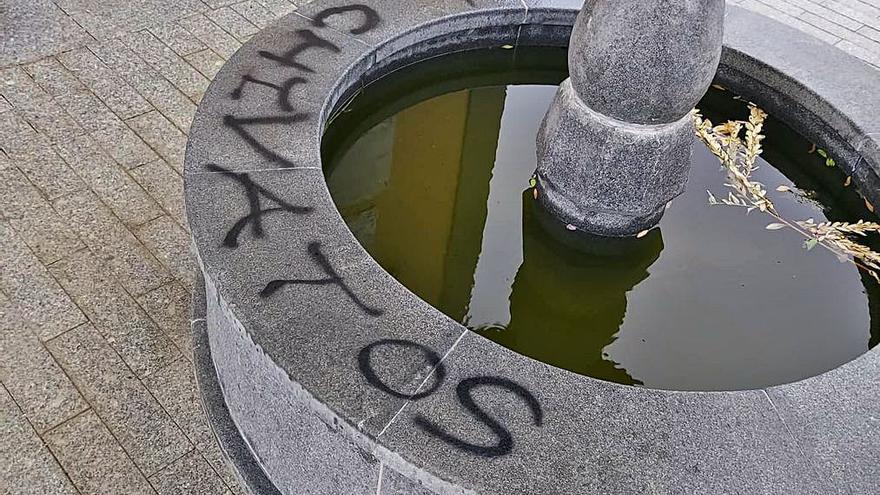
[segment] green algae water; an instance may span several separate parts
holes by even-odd
[[[677,390],[728,390],[751,389],[800,380],[840,366],[869,350],[880,338],[878,284],[824,249],[803,250],[803,239],[791,230],[767,231],[764,226],[773,219],[737,208],[708,205],[706,190],[725,196],[724,176],[716,159],[697,141],[687,191],[671,203],[657,230],[624,246],[601,242],[575,246],[546,228],[528,182],[536,166],[535,143],[537,129],[565,72],[565,49],[487,50],[439,58],[398,72],[369,86],[332,119],[323,141],[326,180],[338,208],[356,238],[385,269],[421,298],[476,332],[519,353],[577,373],[622,384]],[[875,219],[842,172],[811,151],[812,145],[771,115],[765,126],[764,154],[754,178],[765,184],[783,216],[793,219],[842,220]],[[699,106],[712,122],[747,118],[746,104],[727,91],[711,89]],[[799,199],[773,191],[780,184],[807,192]]]

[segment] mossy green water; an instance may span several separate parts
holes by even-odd
[[[604,380],[633,385],[682,390],[726,390],[756,388],[806,378],[848,362],[877,343],[878,288],[874,282],[822,250],[805,251],[796,232],[764,230],[770,219],[738,209],[708,206],[706,189],[724,195],[724,177],[714,157],[697,142],[687,192],[671,204],[658,229],[641,239],[624,242],[569,242],[565,233],[546,228],[528,183],[535,166],[535,134],[559,81],[565,77],[564,50],[494,51],[441,58],[400,72],[369,88],[333,120],[324,137],[325,173],[336,204],[355,236],[381,265],[420,297],[470,328],[508,348],[550,364]],[[838,167],[829,167],[796,132],[771,118],[765,126],[765,150],[756,178],[769,186],[786,185],[808,191],[808,199],[774,198],[785,217],[843,220],[869,219],[871,214]],[[710,90],[700,108],[712,120],[745,117],[745,103],[726,91]]]

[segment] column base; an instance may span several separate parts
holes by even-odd
[[[597,235],[615,237],[631,236],[657,225],[667,203],[683,192],[687,181],[694,138],[693,124],[690,115],[671,123],[653,125],[633,124],[617,120],[594,111],[579,99],[568,78],[562,84],[539,130],[537,144],[538,168],[536,173],[540,204],[569,228]]]

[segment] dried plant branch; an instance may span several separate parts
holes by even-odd
[[[733,120],[715,126],[696,109],[692,113],[696,135],[719,160],[727,176],[725,186],[729,188],[727,196],[719,201],[709,190],[709,203],[745,208],[748,214],[756,209],[773,217],[777,222],[766,225],[767,230],[792,229],[807,238],[804,245],[808,250],[820,245],[835,254],[843,261],[851,262],[880,282],[880,254],[853,239],[880,232],[880,224],[861,220],[855,223],[841,222],[827,222],[815,223],[813,219],[791,221],[781,216],[768,196],[765,186],[752,178],[752,173],[758,168],[755,164],[762,151],[761,143],[765,137],[762,133],[766,113],[753,104],[749,104],[749,116],[747,121]],[[778,186],[777,191],[791,191],[788,186]],[[745,136],[741,136],[744,128]]]

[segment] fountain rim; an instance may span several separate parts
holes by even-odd
[[[828,149],[849,153],[854,181],[872,202],[877,203],[880,163],[880,125],[865,118],[872,108],[880,116],[880,100],[863,101],[858,105],[841,106],[842,98],[851,98],[851,93],[841,90],[841,81],[870,75],[869,67],[836,49],[831,59],[821,49],[813,66],[803,66],[804,57],[791,49],[816,46],[817,41],[804,34],[748,11],[729,5],[727,18],[735,17],[739,27],[731,37],[727,32],[718,79],[731,90],[753,97],[756,102],[815,141],[826,143]],[[356,94],[360,85],[377,80],[392,71],[437,55],[430,46],[412,49],[425,41],[423,36],[439,26],[452,31],[469,29],[471,21],[483,22],[487,16],[501,10],[507,15],[520,9],[498,9],[462,12],[417,25],[369,48],[354,62],[344,67],[337,67],[337,77],[325,89],[318,119],[304,144],[317,154],[319,172],[321,135],[334,113]],[[196,370],[211,425],[243,481],[256,493],[279,493],[254,457],[238,426],[229,415],[226,396],[223,392],[208,338],[209,300],[205,299],[205,283],[197,284],[193,318]],[[219,72],[200,105],[187,146],[185,169],[187,207],[193,204],[193,185],[205,171],[198,170],[199,148],[213,145],[210,140],[200,139],[198,129],[207,125],[209,112],[220,87],[236,74],[228,68],[241,55],[241,50]],[[553,22],[548,24],[526,23],[528,8],[518,35],[527,43],[559,43],[565,31],[573,25],[576,9],[546,7],[534,10]],[[822,377],[821,387],[830,389],[847,385],[844,368],[865,367],[880,360],[880,348],[875,348],[841,366],[820,375],[781,386],[817,383]],[[355,443],[376,443],[372,453],[384,463],[402,472],[418,472],[422,481],[434,486],[457,487],[455,480],[438,479],[425,467],[416,467],[390,451],[384,451],[379,441],[356,439]],[[200,235],[201,216],[188,212],[199,269],[209,280],[225,268],[212,265],[208,245],[212,240]],[[776,45],[760,40],[758,34],[742,27],[756,24],[781,30],[792,42]],[[746,391],[679,391],[638,388],[603,382],[623,390],[692,395],[738,394]],[[396,43],[394,54],[411,51],[378,70],[374,67],[378,51]],[[217,284],[216,297],[225,299],[232,314],[246,311],[222,285],[212,280],[211,285]],[[355,424],[331,404],[325,404],[331,413],[350,426]],[[384,282],[387,272],[367,254],[373,270]],[[323,198],[329,197],[323,173],[319,173]],[[433,312],[441,319],[446,318],[431,306],[418,310]],[[498,344],[491,343],[502,353],[514,353]],[[261,32],[244,46],[258,42]],[[310,6],[334,3],[318,0]],[[590,377],[576,375],[583,380],[601,381]],[[287,17],[308,18],[296,12]],[[566,370],[555,369],[557,373],[574,374]],[[451,46],[444,46],[441,53],[448,53]],[[527,35],[522,26],[533,28]],[[452,323],[465,331],[469,331],[457,322]],[[272,349],[264,348],[265,353],[272,356]],[[221,203],[230,199],[213,198]]]

